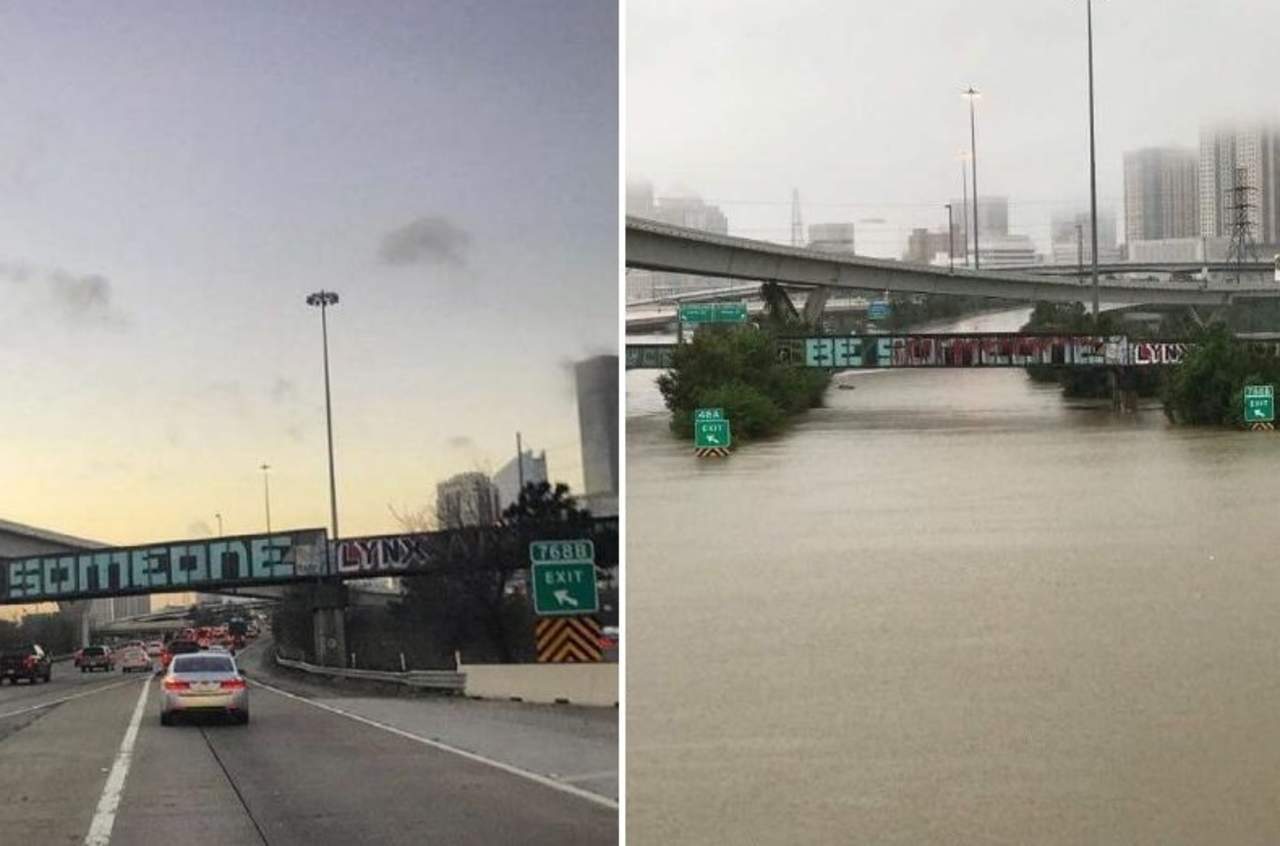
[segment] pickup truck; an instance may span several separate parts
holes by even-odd
[[[20,678],[24,678],[34,685],[39,679],[47,683],[51,680],[51,659],[39,645],[31,644],[25,646],[0,652],[0,682],[8,678],[12,684],[16,684]]]

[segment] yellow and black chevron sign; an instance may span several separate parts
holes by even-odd
[[[1274,425],[1269,422],[1256,422],[1250,425],[1253,431],[1274,431]]]
[[[598,662],[603,658],[600,643],[600,628],[598,620],[592,616],[562,616],[540,618],[536,622],[537,661],[545,663]]]

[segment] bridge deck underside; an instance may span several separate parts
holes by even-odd
[[[626,267],[728,279],[771,281],[794,285],[912,293],[964,295],[1034,302],[1087,302],[1093,298],[1092,284],[1020,272],[957,270],[853,256],[831,256],[813,251],[702,233],[685,234],[680,228],[633,224],[629,219],[626,234]],[[1111,279],[1099,282],[1099,299],[1117,304],[1223,305],[1238,297],[1280,297],[1280,285],[1215,283],[1205,286],[1198,283]]]

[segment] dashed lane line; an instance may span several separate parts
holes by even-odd
[[[12,717],[60,704],[73,700],[103,692],[135,682],[132,678],[99,687],[86,691],[25,707],[17,710],[0,713],[0,718]]]
[[[391,733],[436,749],[451,753],[472,761],[486,765],[553,789],[614,810],[619,809],[617,801],[554,778],[530,771],[453,746],[434,739],[421,736],[340,708],[314,701],[280,689],[258,680],[251,680],[250,683],[280,695]]]
[[[148,676],[142,687],[135,708],[105,785],[89,830],[84,841],[84,846],[108,846],[115,818],[132,760],[133,751],[152,678]]]

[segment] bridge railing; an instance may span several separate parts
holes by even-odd
[[[415,670],[403,672],[393,672],[342,668],[314,665],[298,660],[288,658],[276,652],[275,659],[277,665],[315,675],[393,683],[413,688],[439,690],[460,694],[465,688],[466,682],[466,673],[444,670]]]

